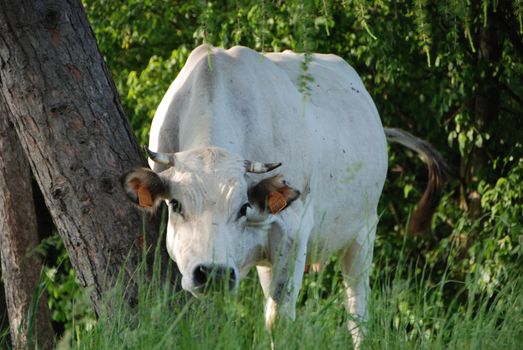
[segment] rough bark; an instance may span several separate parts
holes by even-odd
[[[127,202],[118,182],[120,175],[137,165],[145,165],[145,161],[125,116],[116,89],[101,55],[80,0],[58,0],[44,1],[22,0],[0,0],[0,76],[1,92],[5,98],[20,140],[54,221],[82,286],[91,288],[95,310],[99,315],[103,293],[113,286],[121,267],[125,264],[124,279],[130,281],[140,260],[144,240],[141,215]],[[132,305],[135,301],[136,291],[131,282],[127,295]],[[145,242],[153,242],[157,231],[151,225]]]
[[[6,301],[4,285],[1,272],[1,267],[0,269],[0,332],[7,335],[2,339],[0,339],[0,348],[5,348],[11,341],[9,334],[9,321]]]
[[[29,165],[24,156],[13,126],[7,118],[5,105],[0,95],[0,189],[0,247],[2,271],[9,318],[11,339],[14,349],[34,348],[38,344],[39,348],[48,349],[52,348],[54,336],[45,292],[40,298],[36,308],[32,310],[32,300],[39,283],[42,264],[36,253],[36,248],[38,244],[38,231],[31,184],[31,175]],[[28,315],[34,313],[35,321],[31,327]]]

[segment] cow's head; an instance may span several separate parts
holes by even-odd
[[[144,168],[136,169],[122,176],[122,183],[128,196],[134,203],[147,210],[154,210],[162,200],[168,205],[169,211],[167,234],[167,249],[171,257],[177,264],[183,276],[182,281],[183,288],[194,293],[202,293],[210,283],[227,281],[229,289],[233,289],[237,287],[241,273],[260,259],[267,241],[267,232],[278,213],[286,208],[299,197],[299,192],[288,186],[279,174],[254,183],[248,173],[268,173],[282,164],[278,163],[265,164],[242,159],[222,149],[214,148],[206,148],[171,154],[148,151],[151,160],[169,167],[160,173]]]

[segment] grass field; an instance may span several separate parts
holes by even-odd
[[[503,286],[493,292],[482,291],[477,282],[481,276],[466,276],[465,282],[453,282],[444,278],[435,283],[429,279],[429,271],[409,272],[408,264],[399,263],[392,276],[373,282],[368,319],[362,324],[367,330],[367,335],[362,345],[362,349],[523,349],[523,275],[515,271]],[[92,329],[78,332],[70,342],[72,349],[270,349],[271,339],[264,326],[263,316],[264,300],[255,273],[251,273],[242,283],[238,294],[218,293],[197,299],[155,282],[141,284],[139,307],[132,313],[121,298],[123,287],[117,288],[107,301],[111,311],[97,322]],[[323,274],[307,274],[298,305],[296,320],[279,319],[274,328],[275,349],[349,349],[353,346],[346,325],[349,316],[345,313],[339,270],[331,266]],[[457,291],[449,296],[446,290]]]

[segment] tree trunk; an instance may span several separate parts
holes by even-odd
[[[148,230],[145,238],[141,214],[129,204],[119,184],[119,176],[136,165],[145,165],[145,161],[125,116],[116,89],[97,46],[80,0],[54,0],[44,1],[22,0],[0,0],[0,74],[1,92],[5,98],[20,140],[51,214],[64,243],[81,285],[92,289],[91,297],[97,314],[101,311],[101,297],[114,284],[117,276],[125,262],[124,281],[130,282],[140,260],[144,241],[154,243],[158,233],[152,224],[147,224]],[[136,300],[136,286],[131,283],[127,297],[133,305]]]
[[[4,284],[1,271],[0,267],[0,330],[1,334],[7,335],[0,340],[0,348],[7,348],[7,344],[11,343],[11,339],[9,333],[9,321],[7,307]]]
[[[39,283],[42,264],[36,253],[36,248],[38,244],[38,233],[31,183],[31,175],[29,165],[24,156],[13,126],[7,119],[7,111],[2,97],[0,95],[0,189],[0,247],[2,271],[10,325],[11,337],[14,349],[24,348],[33,348],[38,344],[39,348],[48,349],[52,348],[54,336],[45,293],[40,297],[36,308],[32,311],[31,302]],[[33,311],[35,322],[30,323],[30,315]]]
[[[491,126],[498,118],[500,107],[500,98],[501,88],[499,78],[501,72],[499,72],[502,48],[502,38],[499,32],[499,13],[493,10],[490,4],[487,13],[487,22],[485,26],[482,21],[478,21],[478,43],[478,47],[476,59],[477,74],[476,89],[473,108],[474,118],[474,125],[477,131],[482,134],[486,131],[491,129]],[[478,191],[479,180],[484,178],[483,174],[488,164],[488,157],[485,144],[483,147],[473,147],[468,157],[463,165],[465,170],[465,181],[468,188],[467,199],[467,204],[470,216],[474,219],[478,218],[481,214],[481,197]],[[482,3],[477,2],[478,13],[482,7]]]

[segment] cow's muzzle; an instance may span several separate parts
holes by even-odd
[[[236,285],[236,274],[234,268],[220,265],[206,264],[200,264],[195,267],[192,274],[193,284],[194,291],[198,293],[205,293],[214,290],[226,290],[230,291],[234,289]]]

